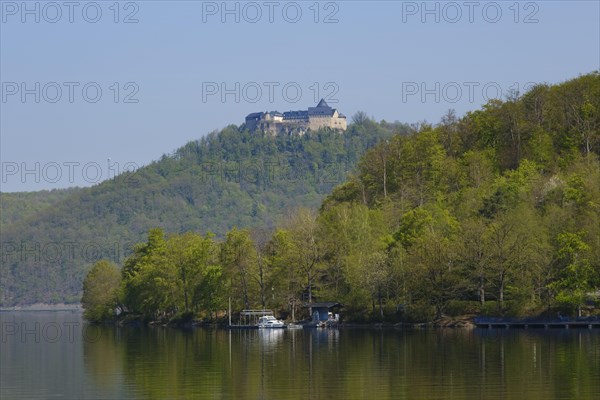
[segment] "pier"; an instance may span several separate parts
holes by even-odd
[[[236,324],[231,322],[231,311],[229,311],[229,320],[228,329],[258,329],[258,324],[260,317],[267,316],[273,316],[273,312],[270,310],[242,310],[240,313],[239,322]]]
[[[486,328],[490,329],[494,328],[505,329],[515,328],[526,329],[569,329],[573,328],[580,329],[600,329],[600,317],[588,317],[590,318],[572,319],[565,318],[559,319],[512,319],[490,318],[475,318],[473,322],[477,328]]]

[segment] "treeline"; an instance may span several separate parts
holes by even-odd
[[[263,307],[286,311],[309,299],[342,301],[347,319],[423,321],[446,314],[525,315],[559,312],[574,315],[597,312],[600,273],[600,74],[592,73],[555,86],[538,85],[524,95],[487,103],[482,109],[458,118],[450,111],[436,127],[424,123],[411,135],[395,135],[364,154],[357,172],[324,201],[318,215],[302,208],[290,214],[272,233],[236,229],[229,231],[223,241],[193,234],[164,238],[159,231],[151,231],[149,238],[123,266],[117,297],[123,309],[152,318],[171,318],[183,311],[208,317],[225,308],[226,298],[232,296],[236,308]],[[193,250],[170,243],[180,240],[196,241],[203,249],[196,258]],[[155,247],[161,255],[154,259]]]
[[[253,308],[272,308],[287,314],[293,307],[297,315],[302,315],[302,303],[344,289],[326,284],[329,278],[334,285],[341,284],[344,271],[338,270],[338,265],[328,268],[326,257],[341,256],[343,250],[329,230],[337,228],[329,225],[310,209],[303,208],[290,213],[280,227],[273,232],[260,229],[253,230],[232,228],[221,241],[212,234],[187,233],[166,235],[161,228],[149,230],[147,241],[136,246],[133,254],[126,260],[121,268],[105,260],[98,261],[86,276],[82,301],[87,319],[94,321],[114,320],[116,314],[131,315],[154,321],[185,320],[200,316],[213,320],[227,308],[230,298],[234,310]],[[365,242],[363,251],[371,251],[372,242]],[[377,277],[369,275],[370,288]],[[357,237],[361,237],[362,226],[357,226]],[[370,212],[361,205],[363,211]]]
[[[119,265],[130,254],[134,245],[144,239],[149,229],[159,225],[168,232],[213,232],[221,239],[232,226],[254,227],[261,226],[272,227],[291,209],[302,207],[317,209],[326,195],[355,169],[361,155],[381,140],[410,130],[408,126],[397,123],[376,123],[370,120],[352,124],[343,134],[327,130],[308,133],[302,136],[273,136],[247,131],[244,126],[231,126],[191,142],[145,167],[125,173],[92,187],[39,193],[0,193],[2,208],[2,262],[0,266],[0,305],[7,306],[40,302],[80,302],[83,278],[91,265],[100,259],[108,259]]]
[[[397,136],[368,152],[360,162],[358,175],[335,190],[324,203],[320,214],[339,227],[349,210],[365,207],[375,216],[368,221],[377,229],[379,251],[356,253],[360,261],[376,256],[382,266],[376,296],[372,289],[369,297],[376,298],[383,312],[387,304],[390,313],[400,304],[407,317],[451,313],[472,313],[516,315],[558,311],[578,315],[586,305],[597,304],[595,293],[600,283],[600,173],[598,159],[600,152],[600,74],[592,73],[556,86],[538,85],[522,96],[487,103],[483,108],[458,119],[451,111],[434,127],[424,124],[418,133],[409,137]],[[358,243],[343,241],[351,252]],[[346,262],[346,268],[355,268],[360,262]],[[332,234],[342,234],[345,229],[333,229]]]

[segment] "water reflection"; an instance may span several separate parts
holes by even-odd
[[[256,332],[258,332],[258,337],[263,351],[272,350],[277,347],[278,341],[279,343],[283,340],[284,334],[284,329],[260,329]]]
[[[600,331],[578,330],[448,330],[426,331],[366,330],[266,330],[230,331],[205,329],[179,330],[160,327],[155,328],[99,327],[93,340],[83,340],[81,324],[79,341],[62,340],[52,343],[32,343],[17,336],[4,335],[0,357],[0,398],[168,398],[173,399],[200,398],[299,399],[313,398],[376,399],[394,398],[461,399],[481,398],[532,399],[600,399]],[[56,316],[41,318],[30,314],[16,318],[45,322],[56,321]]]

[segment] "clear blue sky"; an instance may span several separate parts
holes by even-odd
[[[460,115],[480,107],[488,97],[504,96],[510,89],[522,89],[531,82],[557,83],[600,68],[600,9],[598,1],[481,2],[395,2],[389,1],[283,2],[228,2],[225,10],[222,2],[182,1],[150,1],[120,2],[116,8],[113,1],[54,3],[30,1],[26,3],[1,0],[0,65],[2,88],[0,107],[2,192],[23,191],[90,185],[123,169],[144,165],[190,141],[232,123],[241,125],[246,114],[255,111],[305,109],[323,96],[349,117],[361,109],[378,120],[413,122],[425,120],[435,123],[451,107]],[[228,90],[222,100],[222,87]]]

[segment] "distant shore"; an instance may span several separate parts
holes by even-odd
[[[552,318],[530,317],[485,317],[474,315],[464,315],[453,317],[445,316],[434,321],[422,322],[368,322],[364,323],[352,322],[341,322],[334,328],[367,329],[400,329],[455,328],[472,329],[478,327],[514,328],[541,327],[581,327],[596,328],[600,327],[600,315],[596,315],[584,317],[562,317]],[[190,327],[211,327],[226,328],[228,324],[224,320],[212,322],[201,321],[197,320],[172,322],[160,321],[144,321],[139,317],[126,318],[104,323],[110,325],[117,325],[140,326],[145,325]],[[83,312],[81,303],[73,304],[57,303],[59,304],[35,303],[35,304],[6,307],[0,307],[0,312],[56,312],[60,311]]]
[[[36,304],[18,306],[6,307],[0,307],[0,312],[13,311],[81,311],[82,307],[80,303],[74,304],[68,304],[60,303],[56,304],[38,303],[34,303]]]

